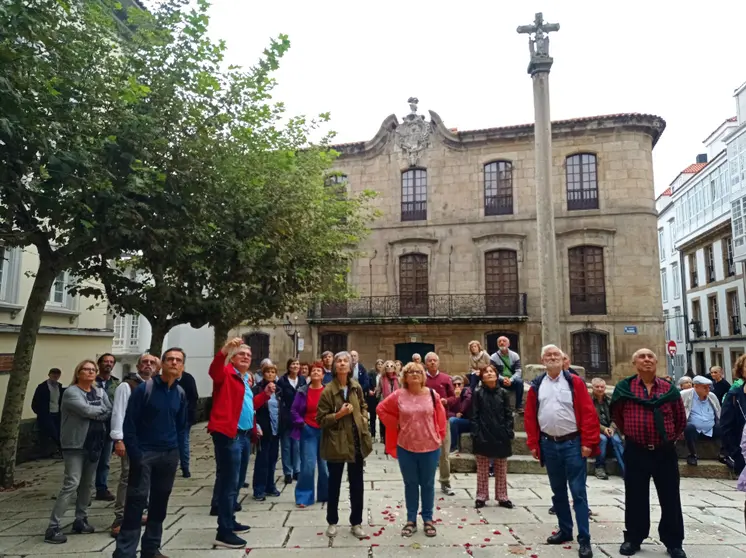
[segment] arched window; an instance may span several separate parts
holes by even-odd
[[[427,220],[427,171],[424,169],[410,169],[402,173],[401,184],[401,221]]]
[[[400,315],[404,316],[421,315],[428,315],[428,256],[420,253],[413,253],[400,256],[399,281]]]
[[[519,292],[517,258],[517,253],[513,250],[493,250],[485,253],[485,275],[486,309],[487,313],[492,315],[513,316],[518,315],[519,305]]]
[[[268,334],[259,332],[243,335],[244,343],[250,347],[252,352],[251,370],[255,371],[259,369],[261,363],[265,358],[269,358],[269,354],[270,338]]]
[[[568,210],[599,209],[597,171],[597,160],[596,155],[589,153],[579,153],[566,158],[566,172],[567,206]]]
[[[484,165],[484,203],[485,215],[504,215],[513,213],[513,193],[512,170],[512,163],[508,161],[496,161]]]
[[[577,332],[572,334],[572,362],[584,367],[586,371],[586,378],[601,375],[609,375],[610,371],[608,357],[608,335],[603,332],[588,330]]]
[[[605,281],[604,258],[603,248],[596,246],[577,246],[569,249],[568,255],[570,302],[570,308],[571,314],[606,314]]]

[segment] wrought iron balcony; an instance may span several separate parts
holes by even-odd
[[[731,335],[741,335],[741,324],[740,315],[730,315],[731,327]]]
[[[321,304],[309,310],[308,319],[309,323],[368,323],[426,321],[458,321],[465,322],[496,321],[513,322],[527,319],[527,305],[525,293],[505,295],[469,294],[362,297],[348,301]]]

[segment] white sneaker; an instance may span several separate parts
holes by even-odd
[[[337,534],[337,526],[333,524],[329,524],[325,533],[327,537],[335,537]]]
[[[365,533],[363,530],[361,525],[354,525],[351,527],[351,531],[352,535],[358,539],[365,539],[367,535]]]

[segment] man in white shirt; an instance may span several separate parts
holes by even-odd
[[[695,466],[699,463],[696,450],[696,444],[699,439],[719,439],[721,435],[719,420],[720,422],[721,407],[717,396],[711,392],[712,381],[704,376],[696,376],[693,380],[693,388],[682,390],[681,395],[686,412],[687,422],[684,433],[689,453],[687,460],[688,465]]]
[[[546,468],[553,494],[552,501],[560,529],[547,539],[547,544],[557,545],[573,541],[573,524],[567,490],[569,484],[578,530],[578,554],[580,558],[590,558],[594,555],[590,544],[589,511],[586,488],[587,470],[587,458],[598,453],[600,438],[600,423],[591,398],[584,381],[578,376],[562,370],[563,360],[562,351],[554,345],[547,345],[542,350],[541,356],[546,372],[533,380],[526,400],[525,427],[527,435],[527,444],[534,458],[539,459]]]
[[[129,460],[127,456],[123,440],[123,425],[128,403],[133,389],[156,374],[160,363],[159,359],[145,352],[138,360],[136,373],[128,375],[115,390],[111,421],[111,431],[110,436],[114,443],[114,452],[120,457],[121,469],[114,508],[115,519],[110,529],[112,537],[116,538],[120,532],[124,514],[129,473]]]

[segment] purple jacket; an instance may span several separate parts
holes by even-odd
[[[301,435],[301,431],[305,425],[305,416],[307,405],[307,392],[310,384],[305,384],[297,389],[290,412],[292,429],[290,435],[293,440],[300,440]]]
[[[471,412],[471,403],[472,393],[471,389],[466,387],[462,389],[460,397],[451,399],[448,406],[447,413],[448,418],[455,417],[457,413],[462,413],[462,418],[470,418]]]

